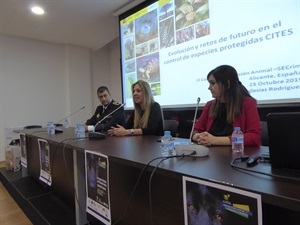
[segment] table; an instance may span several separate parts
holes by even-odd
[[[53,188],[57,194],[71,203],[75,203],[76,217],[76,224],[84,224],[86,220],[86,214],[79,210],[80,206],[85,208],[85,184],[84,149],[106,154],[109,158],[111,209],[113,222],[117,220],[122,214],[138,177],[143,168],[153,159],[161,156],[160,144],[157,136],[140,136],[110,137],[100,140],[74,140],[74,129],[69,128],[60,134],[51,135],[39,130],[27,130],[21,131],[27,135],[28,151],[28,175],[37,177],[40,165],[36,162],[38,151],[36,141],[39,137],[45,139],[50,143],[52,162],[54,162],[52,174]],[[300,218],[300,183],[283,179],[247,172],[232,168],[230,162],[238,156],[232,153],[229,146],[215,146],[210,148],[209,156],[201,158],[190,157],[169,159],[161,162],[152,179],[152,219],[155,224],[184,224],[183,211],[182,176],[187,176],[214,182],[259,194],[262,195],[264,224],[299,224]],[[146,224],[150,222],[149,211],[149,176],[159,161],[155,161],[145,172],[137,188],[127,213],[119,224]],[[300,176],[299,171],[274,170],[269,164],[259,164],[252,169],[270,174],[289,175],[299,180]],[[250,155],[268,151],[268,147],[245,147],[245,154]],[[69,177],[75,186],[78,202],[74,200],[73,185],[65,177]],[[67,172],[63,170],[66,166],[62,159],[63,155],[68,159]],[[61,143],[67,143],[63,151]],[[283,215],[287,217],[282,219]]]

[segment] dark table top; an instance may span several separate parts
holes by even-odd
[[[245,162],[238,161],[234,164],[249,171],[233,168],[231,165],[232,160],[241,156],[236,153],[232,153],[230,146],[213,146],[209,148],[209,155],[204,157],[182,157],[165,160],[159,165],[158,173],[179,179],[183,176],[187,176],[202,179],[260,194],[262,195],[262,201],[266,203],[297,211],[300,211],[300,171],[277,169],[272,168],[270,164],[266,163],[260,163],[251,168],[247,168]],[[50,134],[46,133],[44,128],[42,129],[34,129],[18,131],[37,138],[43,138],[49,141],[58,143],[62,142],[68,144],[68,146],[79,152],[84,152],[84,150],[89,150],[102,153],[108,156],[110,160],[113,160],[119,163],[126,164],[141,169],[153,159],[162,156],[160,147],[159,136],[136,136],[114,137],[107,136],[107,138],[98,140],[88,140],[88,138],[80,140],[74,140],[74,128],[65,128],[63,133],[55,134]],[[245,155],[261,154],[268,151],[268,147],[245,147]],[[160,160],[156,160],[149,165],[155,167]],[[283,177],[292,177],[292,181]],[[280,177],[274,177],[268,175],[282,176]],[[270,175],[258,174],[260,173],[265,173]],[[258,173],[250,172],[257,171]]]

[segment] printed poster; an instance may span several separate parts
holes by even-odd
[[[187,177],[183,177],[183,196],[185,225],[211,224],[230,225],[236,224],[249,225],[262,225],[262,211],[261,196],[255,193],[253,193],[227,186],[205,181]]]
[[[5,128],[5,146],[11,145],[9,144],[14,140],[19,139],[19,133],[14,132],[17,130],[22,130],[25,128],[22,126],[23,127],[19,126],[15,126],[17,127],[13,127]]]
[[[50,186],[51,186],[52,182],[51,172],[50,153],[50,148],[49,144],[46,140],[42,139],[38,139],[39,150],[40,160],[40,175],[39,179],[44,182]]]
[[[26,140],[26,135],[24,133],[20,133],[20,139],[21,155],[21,165],[25,168],[27,168],[27,155]]]
[[[99,220],[106,225],[111,225],[111,210],[110,206],[109,183],[109,164],[108,157],[100,153],[86,150],[85,153],[85,161],[86,169],[85,167],[86,175],[86,180],[87,212]]]

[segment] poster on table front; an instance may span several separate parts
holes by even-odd
[[[39,150],[40,162],[40,175],[39,179],[44,182],[48,185],[51,186],[52,182],[51,172],[50,153],[50,148],[49,144],[46,140],[42,139],[38,139]]]
[[[85,152],[86,190],[87,202],[86,206],[87,208],[87,212],[99,220],[106,225],[111,225],[111,219],[109,187],[109,162],[107,156],[97,152],[94,152],[87,150]]]
[[[26,168],[27,168],[27,155],[26,140],[26,135],[24,133],[20,133],[20,139],[21,155],[21,165]]]
[[[254,225],[262,225],[262,215],[261,196],[257,194],[231,187],[188,177],[183,177],[183,196],[185,225],[212,224],[229,225],[233,224]]]

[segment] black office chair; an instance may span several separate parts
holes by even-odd
[[[179,122],[175,120],[170,119],[166,119],[165,121],[164,119],[164,131],[168,131],[166,130],[170,131],[172,136],[174,137],[178,136],[177,132],[178,130]]]
[[[261,138],[262,146],[269,146],[268,131],[267,122],[265,121],[260,121],[262,129],[261,134]]]

